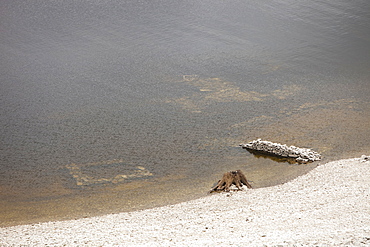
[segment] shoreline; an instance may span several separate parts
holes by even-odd
[[[334,161],[318,166],[306,174],[280,185],[236,192],[212,194],[202,198],[178,204],[143,210],[74,220],[47,222],[38,224],[13,226],[0,228],[0,246],[40,245],[57,246],[109,246],[113,245],[138,246],[189,246],[242,245],[247,246],[280,245],[284,246],[301,245],[337,246],[342,245],[366,246],[370,244],[370,191],[370,162],[368,156]]]

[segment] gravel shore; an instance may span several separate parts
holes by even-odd
[[[97,217],[0,228],[0,246],[370,246],[370,163],[368,155],[358,158],[335,161],[319,166],[307,174],[281,185],[271,187],[226,193],[212,194],[203,198],[179,204],[139,211],[108,215]]]

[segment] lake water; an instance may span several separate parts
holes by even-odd
[[[299,2],[291,0],[234,1],[127,1],[104,0],[80,1],[60,1],[1,1],[0,16],[0,100],[1,104],[0,129],[0,225],[8,225],[58,219],[65,219],[140,209],[174,203],[204,196],[225,171],[241,169],[255,188],[282,183],[307,172],[318,164],[331,160],[370,154],[370,1],[309,1]],[[305,165],[298,165],[251,154],[237,145],[258,138],[312,149],[323,154],[323,161]]]

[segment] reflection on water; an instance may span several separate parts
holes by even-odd
[[[241,169],[255,188],[286,182],[314,168],[319,162],[303,165],[292,164],[254,155],[242,149],[238,145],[258,138],[315,150],[322,154],[325,161],[368,154],[370,129],[369,78],[370,33],[367,26],[370,21],[367,12],[369,5],[368,1],[345,2],[316,1],[308,3],[298,3],[294,1],[268,1],[249,3],[242,1],[153,1],[140,3],[128,1],[68,1],[4,3],[0,11],[2,34],[0,38],[0,105],[0,219],[2,225],[37,222],[41,220],[64,219],[139,209],[174,203],[203,196],[225,171]]]
[[[254,157],[258,158],[262,158],[269,159],[275,162],[281,163],[298,164],[299,164],[296,160],[295,158],[283,157],[279,156],[264,152],[255,150],[246,149],[248,152],[254,155]]]

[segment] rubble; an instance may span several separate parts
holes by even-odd
[[[313,150],[305,148],[301,148],[293,146],[287,146],[286,144],[274,143],[269,141],[265,141],[258,139],[244,144],[240,144],[241,147],[247,149],[267,153],[273,155],[290,158],[294,158],[297,162],[302,163],[306,163],[321,160],[321,155]]]

